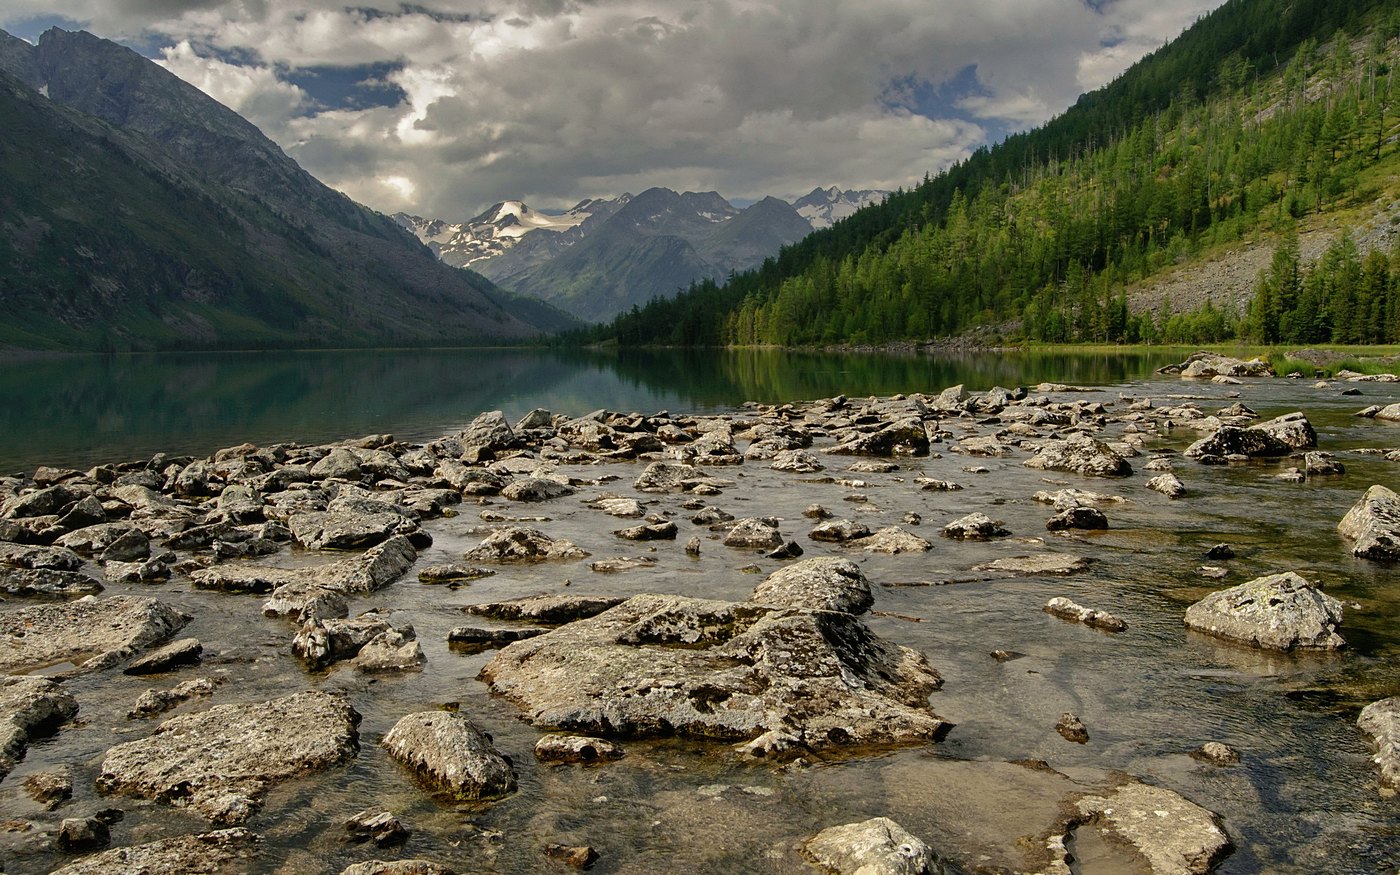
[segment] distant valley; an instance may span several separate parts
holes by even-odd
[[[784,247],[855,213],[860,207],[881,202],[888,192],[818,188],[791,203],[770,196],[742,209],[715,192],[694,193],[655,188],[610,199],[588,199],[559,214],[542,213],[519,201],[505,201],[462,223],[398,213],[392,218],[411,231],[447,264],[471,269],[516,292],[542,299],[587,320],[605,320],[657,297],[668,297],[698,281],[717,280],[757,267]]]

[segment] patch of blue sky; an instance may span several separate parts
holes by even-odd
[[[1020,130],[1021,126],[1002,119],[975,114],[964,106],[969,98],[993,96],[978,78],[977,67],[974,63],[963,68],[942,83],[935,84],[925,79],[911,75],[897,78],[890,82],[881,98],[883,104],[890,109],[902,109],[935,120],[959,120],[978,125],[986,132],[989,143],[995,143]]]
[[[361,110],[377,107],[388,107],[397,105],[408,97],[400,87],[388,81],[387,77],[401,67],[399,63],[381,62],[347,67],[339,66],[309,66],[278,71],[279,78],[301,88],[323,109]]]

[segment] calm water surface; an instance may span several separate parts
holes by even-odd
[[[961,382],[974,389],[1052,381],[1106,384],[1144,376],[1181,353],[1163,352],[1141,355],[1026,353],[948,355],[812,354],[772,351],[603,352],[475,349],[471,350],[379,350],[89,356],[0,361],[0,472],[32,471],[39,463],[85,469],[95,464],[148,457],[157,452],[200,455],[241,443],[318,443],[371,433],[391,433],[404,440],[429,440],[459,429],[480,411],[502,409],[512,420],[535,407],[577,416],[597,409],[710,411],[731,409],[747,400],[768,402],[937,390]]]
[[[765,354],[652,355],[626,358],[478,351],[199,356],[40,362],[4,373],[5,467],[25,469],[41,461],[77,465],[164,450],[199,452],[242,441],[319,440],[372,431],[434,438],[483,410],[728,409],[742,402],[935,390],[960,381],[975,389],[1050,381],[1101,386],[1086,398],[1122,405],[1120,394],[1215,411],[1240,399],[1265,417],[1304,409],[1347,474],[1297,485],[1275,479],[1287,461],[1208,467],[1175,456],[1198,435],[1181,429],[1149,440],[1148,453],[1172,457],[1191,494],[1175,502],[1146,489],[1145,456],[1135,457],[1132,477],[1107,481],[1024,468],[1025,451],[997,460],[944,455],[906,460],[891,474],[860,474],[864,487],[777,474],[758,462],[714,473],[736,480],[714,503],[738,516],[774,515],[811,556],[852,555],[877,588],[872,626],[881,636],[924,652],[947,681],[930,705],[957,726],[941,744],[878,755],[815,757],[806,770],[736,759],[725,745],[671,739],[629,743],[625,760],[600,768],[548,768],[529,754],[539,732],[476,678],[493,653],[462,655],[444,641],[468,604],[542,593],[670,593],[741,601],[762,576],[740,571],[756,561],[765,575],[782,564],[706,540],[700,558],[686,557],[679,544],[694,531],[681,496],[640,496],[630,485],[642,466],[621,461],[568,470],[581,478],[619,478],[539,506],[496,501],[494,511],[548,515],[547,533],[577,542],[597,558],[636,553],[586,501],[606,492],[639,496],[683,526],[681,541],[659,544],[653,570],[605,576],[576,563],[513,567],[454,591],[405,579],[354,604],[355,612],[378,606],[415,627],[428,659],[424,672],[376,680],[346,668],[307,674],[288,652],[292,626],[260,615],[261,597],[202,593],[182,577],[157,587],[112,585],[107,594],[156,595],[196,617],[181,634],[199,637],[211,655],[197,673],[226,679],[216,694],[174,713],[316,688],[344,692],[363,715],[360,754],[350,764],[275,788],[252,826],[266,841],[265,871],[328,873],[368,857],[428,857],[465,872],[567,871],[541,856],[547,842],[594,844],[604,855],[594,872],[807,872],[793,848],[818,828],[884,814],[962,863],[1016,869],[1016,840],[1054,823],[1067,780],[1094,787],[1116,770],[1171,788],[1221,814],[1237,849],[1218,868],[1224,874],[1394,872],[1400,863],[1400,801],[1378,793],[1376,768],[1354,722],[1361,706],[1400,690],[1400,595],[1395,568],[1351,558],[1335,524],[1371,483],[1400,486],[1400,465],[1357,449],[1400,446],[1400,426],[1353,416],[1365,404],[1400,402],[1400,386],[1365,384],[1359,398],[1307,381],[1269,380],[1222,386],[1149,376],[1159,361],[1101,356],[939,358]],[[130,844],[209,828],[198,816],[160,804],[96,795],[93,785],[108,747],[149,733],[156,721],[126,720],[125,712],[145,688],[175,683],[106,671],[69,680],[82,720],[35,745],[0,789],[0,811],[39,823],[39,829],[0,835],[5,872],[43,873],[67,860],[44,835],[58,820],[117,804],[126,811],[113,844]],[[1185,632],[1181,613],[1209,591],[1286,569],[1304,572],[1345,602],[1347,651],[1331,656],[1267,654]],[[499,804],[455,804],[424,793],[376,744],[401,714],[454,702],[515,758],[521,790]],[[856,554],[809,538],[802,509],[814,501],[876,529],[917,511],[932,552],[894,556]],[[1128,497],[1106,508],[1112,529],[1057,537],[1044,530],[1051,511],[1031,494],[1070,485]],[[1071,577],[986,578],[973,565],[1042,548],[1092,557],[1090,571]],[[343,820],[369,805],[393,810],[414,832],[404,848],[384,851],[346,844]],[[416,567],[457,560],[483,536],[480,508],[467,504],[456,517],[428,524],[435,539]],[[1040,606],[1059,594],[1124,617],[1130,629],[1115,637],[1044,615]],[[21,792],[24,777],[63,764],[73,770],[75,801],[45,814]],[[1003,520],[1014,537],[990,543],[953,542],[936,535],[943,524],[976,509]],[[1080,875],[1130,874],[1082,829]],[[1242,764],[1225,769],[1198,764],[1187,753],[1209,739],[1241,750]],[[1238,552],[1222,582],[1199,576],[1205,550],[1225,540]],[[1090,729],[1089,745],[1069,744],[1052,730],[1062,711],[1075,711]],[[962,492],[919,492],[918,475],[961,482]],[[1048,761],[1063,777],[1028,778],[1021,760]],[[988,657],[995,647],[1025,654],[1005,664]],[[283,551],[275,565],[324,560]],[[850,460],[823,457],[836,479]],[[973,423],[947,420],[956,436]]]

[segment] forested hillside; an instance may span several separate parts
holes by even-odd
[[[1178,38],[1040,129],[1016,136],[787,249],[761,269],[632,311],[589,339],[615,339],[622,344],[767,344],[882,343],[950,336],[978,329],[1049,341],[1209,340],[1245,333],[1260,340],[1400,341],[1400,276],[1384,254],[1364,259],[1355,244],[1343,239],[1316,268],[1303,268],[1287,241],[1300,220],[1400,193],[1392,69],[1400,62],[1400,0],[1231,0]],[[1130,314],[1124,286],[1210,249],[1256,234],[1282,234],[1280,254],[1260,285],[1260,299],[1247,315],[1210,304],[1193,313]]]

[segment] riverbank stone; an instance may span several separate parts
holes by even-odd
[[[1125,784],[1106,794],[1084,796],[1076,805],[1083,823],[1091,822],[1136,849],[1148,864],[1153,875],[1204,875],[1231,850],[1232,844],[1217,815],[1170,790],[1133,781]]]
[[[1400,496],[1387,487],[1378,484],[1370,487],[1360,500],[1349,510],[1338,525],[1338,531],[1352,542],[1352,554],[1358,557],[1372,560],[1390,562],[1400,560]]]
[[[55,870],[51,875],[192,875],[240,875],[256,871],[261,858],[262,844],[258,836],[245,828],[231,828],[207,833],[162,840],[134,846],[116,848],[86,857]]]
[[[1336,630],[1342,621],[1343,610],[1340,601],[1327,595],[1296,573],[1286,572],[1254,579],[1238,586],[1210,594],[1187,609],[1184,621],[1187,627],[1207,634],[1261,648],[1284,651],[1297,650],[1333,650],[1345,647],[1346,643]]]
[[[267,701],[220,705],[201,713],[175,717],[163,722],[151,736],[118,745],[107,751],[97,781],[99,791],[136,796],[192,808],[211,821],[224,824],[240,824],[260,809],[262,796],[273,785],[309,772],[323,770],[353,758],[358,750],[358,714],[343,697],[320,692],[305,692]]]
[[[865,613],[874,603],[869,582],[856,564],[848,559],[822,557],[802,561],[774,572],[757,586],[750,597],[750,601],[767,605],[815,610],[829,610],[855,614]]]
[[[427,782],[457,798],[468,799],[483,799],[503,796],[516,790],[516,777],[511,763],[496,750],[489,736],[482,732],[464,715],[440,711],[411,713],[400,719],[380,743],[392,757],[412,769]]]
[[[902,828],[899,824],[887,817],[876,817],[865,821],[826,828],[804,843],[803,850],[807,856],[826,871],[843,875],[932,875],[939,871],[932,851],[925,843]]]

